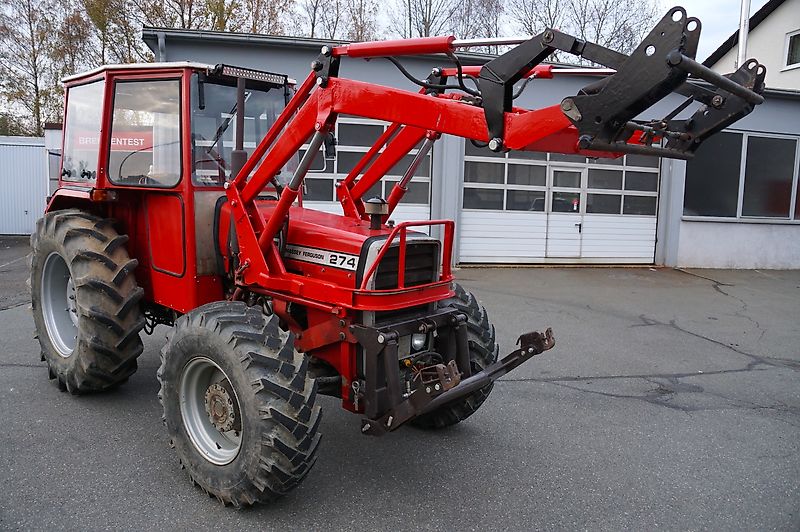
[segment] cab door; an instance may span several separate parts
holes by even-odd
[[[113,91],[107,167],[108,182],[119,192],[121,202],[128,203],[136,215],[132,230],[140,266],[149,268],[149,289],[157,303],[162,297],[158,295],[175,291],[177,278],[182,283],[187,272],[186,206],[184,202],[185,195],[182,189],[183,160],[182,141],[182,87],[181,72],[172,74],[116,76],[113,81]]]

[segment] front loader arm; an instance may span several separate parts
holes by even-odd
[[[444,133],[486,144],[493,151],[523,150],[581,154],[590,157],[618,157],[626,153],[689,159],[703,140],[751,112],[763,99],[765,68],[752,58],[728,77],[716,73],[694,61],[701,27],[698,19],[688,18],[683,7],[671,8],[630,56],[549,28],[531,39],[493,39],[491,44],[514,44],[518,45],[479,68],[476,88],[467,88],[464,82],[465,70],[474,73],[474,67],[462,67],[454,54],[457,49],[481,44],[481,40],[458,40],[451,36],[349,44],[335,47],[325,46],[302,85],[227,190],[235,216],[237,231],[250,233],[239,240],[252,249],[255,240],[267,258],[253,258],[259,263],[242,272],[240,283],[282,285],[274,276],[284,271],[272,241],[283,226],[290,207],[299,194],[315,151],[309,148],[268,220],[262,220],[253,203],[262,189],[273,180],[289,158],[311,139],[311,146],[319,146],[341,114],[381,120],[392,124],[340,186],[337,195],[347,216],[366,218],[362,196],[423,139],[425,150]],[[554,106],[533,110],[514,107],[514,84],[525,77],[552,78],[559,70],[541,63],[559,49],[609,68],[594,71],[607,75]],[[389,58],[405,76],[423,88],[418,93],[339,77],[339,64],[345,58]],[[393,57],[443,53],[456,62],[456,69],[435,68],[426,80],[416,80]],[[638,116],[674,91],[687,99],[663,118],[641,121]],[[417,157],[391,194],[390,211],[400,201],[419,161]],[[689,119],[679,119],[677,115],[693,104],[700,106]]]

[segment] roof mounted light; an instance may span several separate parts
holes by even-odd
[[[221,64],[218,64],[211,70],[210,74],[227,76],[237,78],[241,78],[284,86],[288,80],[287,75],[274,73]]]

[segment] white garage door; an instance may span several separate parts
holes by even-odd
[[[17,137],[0,137],[0,173],[3,192],[0,202],[0,234],[29,235],[35,228],[35,223],[42,215],[46,206],[48,191],[47,154],[43,138]]]
[[[496,154],[467,142],[464,177],[463,208],[460,223],[460,263],[652,263],[654,259],[658,187],[659,183],[658,159],[631,155],[615,160],[592,160],[570,155],[515,152]]]
[[[310,174],[306,178],[306,192],[304,198],[304,204],[309,207],[338,214],[342,213],[341,205],[336,200],[334,183],[343,180],[384,131],[386,126],[384,122],[341,116],[337,123],[336,137],[337,141],[335,160],[325,161],[321,154],[317,159]],[[409,185],[408,191],[392,215],[392,219],[397,222],[430,219],[430,188],[431,157],[429,153],[426,162],[420,165],[416,175]],[[365,199],[375,196],[388,197],[394,184],[398,181],[416,154],[416,150],[413,150],[402,160],[377,184],[365,195]]]

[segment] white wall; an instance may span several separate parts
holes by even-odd
[[[800,224],[781,224],[695,221],[681,221],[680,226],[680,239],[678,248],[677,267],[753,269],[795,269],[800,267]]]
[[[800,0],[787,0],[777,8],[753,30],[748,34],[747,49],[747,57],[756,59],[767,68],[766,84],[767,88],[800,89],[800,68],[784,69],[786,54],[785,42],[787,33],[800,30]],[[738,53],[738,44],[725,54],[711,69],[722,74],[733,72]]]
[[[43,138],[21,137],[0,137],[0,182],[3,192],[0,196],[0,234],[24,235],[31,234],[35,227],[35,223],[42,215],[46,206],[48,191],[47,161]]]

